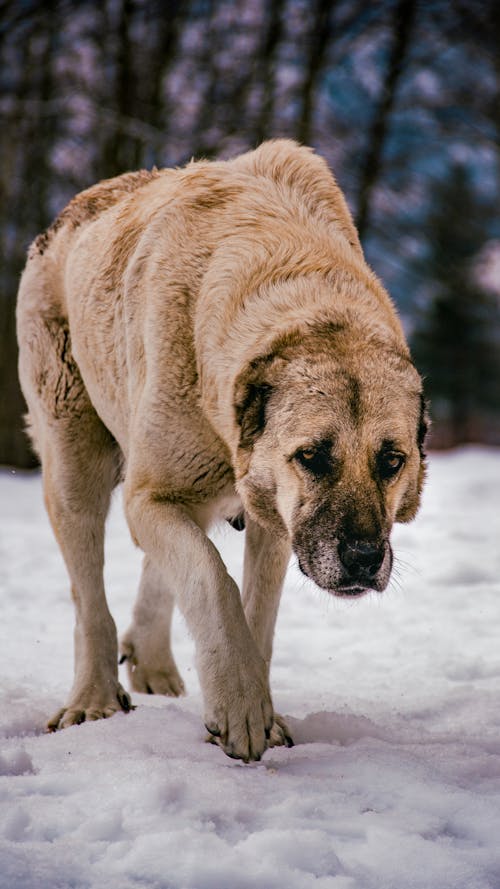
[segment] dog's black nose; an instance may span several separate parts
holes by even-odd
[[[340,559],[350,578],[358,580],[366,580],[373,579],[382,565],[386,551],[386,544],[378,541],[364,540],[354,540],[348,541],[344,540],[339,542],[338,550]]]

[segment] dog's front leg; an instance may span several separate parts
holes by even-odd
[[[271,533],[246,516],[245,550],[242,598],[246,619],[253,637],[268,666],[270,665],[275,623],[284,579],[291,553],[291,546],[288,537],[280,537]]]
[[[288,537],[275,536],[246,516],[246,530],[243,587],[242,596],[246,620],[253,637],[270,670],[274,630],[283,583],[291,552],[291,546]],[[269,741],[269,746],[285,745],[291,747],[293,743],[287,724],[281,716],[275,714],[273,726]]]
[[[246,622],[237,585],[229,576],[216,548],[183,507],[158,496],[155,490],[135,487],[129,480],[125,483],[125,507],[132,534],[137,543],[157,564],[176,591],[177,602],[195,640],[199,675],[204,697],[206,726],[229,756],[247,761],[258,760],[266,748],[273,721],[273,710],[269,689],[266,663],[253,639]]]
[[[176,696],[184,694],[184,684],[177,668],[171,649],[171,623],[174,606],[174,596],[165,582],[166,578],[153,560],[146,555],[144,559],[141,580],[133,614],[133,621],[120,641],[121,660],[127,663],[130,685],[135,691]]]

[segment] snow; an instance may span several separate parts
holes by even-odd
[[[499,609],[500,451],[472,448],[432,456],[422,511],[414,524],[395,528],[396,576],[388,592],[351,603],[340,602],[317,590],[291,565],[278,622],[272,682],[275,706],[289,721],[297,746],[269,750],[260,763],[246,765],[226,758],[218,748],[204,743],[201,698],[193,660],[193,645],[180,617],[175,618],[173,644],[188,691],[180,700],[134,695],[137,710],[49,735],[43,732],[45,718],[61,705],[72,681],[72,615],[65,571],[43,510],[40,478],[4,471],[0,476],[0,585],[2,589],[1,643],[3,678],[0,707],[0,888],[5,889],[360,889],[498,889],[500,882],[500,680]],[[141,559],[129,540],[117,493],[109,521],[106,565],[108,598],[120,632],[127,627]],[[228,528],[215,536],[235,577],[241,573],[243,536]]]

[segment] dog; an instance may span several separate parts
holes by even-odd
[[[311,150],[288,140],[274,140],[229,161],[193,161],[184,168],[133,172],[96,184],[73,199],[48,230],[32,243],[20,285],[17,314],[20,382],[29,408],[28,429],[41,460],[46,507],[70,576],[76,612],[74,684],[65,706],[48,721],[50,731],[131,709],[130,697],[118,682],[118,641],[102,584],[104,527],[112,490],[123,479],[125,512],[133,540],[144,552],[143,570],[132,622],[120,645],[134,691],[178,695],[184,688],[170,649],[170,620],[176,601],[194,638],[208,731],[227,755],[247,762],[259,760],[269,744],[292,744],[286,723],[274,711],[268,683],[273,634],[282,585],[292,549],[304,574],[332,595],[351,598],[387,587],[393,562],[389,537],[393,522],[409,522],[417,511],[425,473],[426,414],[421,380],[414,366],[393,303],[367,264],[346,202],[325,162]],[[245,528],[244,576],[241,595],[206,532],[220,518]]]

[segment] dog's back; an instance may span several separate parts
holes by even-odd
[[[91,353],[92,365],[103,361],[115,381],[130,371],[141,352],[140,343],[133,355],[125,351],[124,315],[136,313],[133,329],[143,326],[147,301],[155,299],[154,287],[144,288],[142,281],[143,262],[132,262],[140,243],[144,243],[143,256],[154,255],[162,265],[165,290],[173,294],[171,338],[184,337],[187,357],[193,349],[185,328],[193,324],[193,301],[197,300],[201,280],[214,251],[245,226],[245,236],[253,228],[260,239],[259,216],[281,215],[277,239],[285,246],[286,227],[300,214],[300,226],[309,228],[311,240],[319,240],[319,230],[332,225],[360,255],[358,238],[342,195],[322,158],[288,140],[277,140],[228,162],[193,162],[183,169],[142,171],[105,180],[77,195],[62,211],[51,226],[33,241],[19,291],[18,326],[21,345],[20,377],[30,403],[44,398],[50,411],[58,413],[82,398],[82,381],[87,375],[84,353]],[[175,293],[181,279],[187,296],[179,301]],[[83,327],[87,329],[85,347],[77,342]],[[126,388],[116,400],[125,405],[129,393]],[[51,372],[49,354],[59,355]],[[125,290],[130,303],[122,313]],[[292,248],[287,252],[293,257],[297,252]]]

